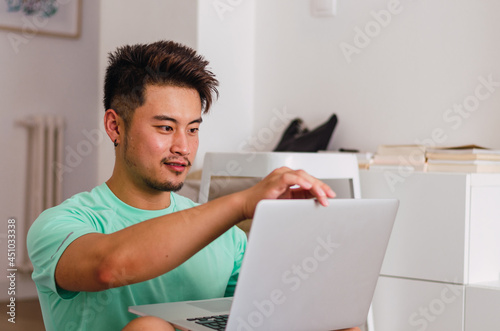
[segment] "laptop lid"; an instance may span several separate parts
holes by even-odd
[[[330,330],[362,325],[366,319],[398,207],[398,201],[393,199],[331,199],[328,207],[321,206],[314,200],[263,200],[258,204],[249,236],[248,244],[230,312],[227,329],[243,331],[256,330]],[[190,317],[200,317],[223,313],[229,306],[227,298],[198,302],[172,303],[131,307],[130,311],[142,315],[152,315],[162,317],[184,330],[202,330],[206,328],[180,321]]]
[[[235,294],[227,330],[330,330],[361,325],[365,323],[395,218],[398,205],[398,200],[346,199],[331,199],[328,207],[321,206],[314,200],[265,200],[258,204],[250,234],[248,246]]]

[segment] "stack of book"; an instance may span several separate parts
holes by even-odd
[[[490,149],[474,145],[466,145],[462,146],[441,148],[436,148],[428,149],[426,154],[427,160],[427,171],[431,172],[500,172],[500,150]]]
[[[402,167],[406,169],[417,171],[424,171],[426,164],[426,147],[422,145],[379,145],[375,154],[370,168],[376,169],[379,168],[398,168]]]
[[[357,152],[356,155],[358,162],[359,169],[369,169],[370,166],[373,159],[373,153],[369,152]]]

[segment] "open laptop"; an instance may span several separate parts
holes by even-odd
[[[135,306],[130,307],[128,311],[142,316],[151,315],[165,319],[181,330],[207,331],[224,329],[241,331],[260,330],[336,330],[365,324],[399,203],[396,199],[330,199],[328,208],[321,206],[316,200],[305,200],[263,200],[257,206],[249,236],[248,245],[233,298],[227,298]],[[227,325],[223,321],[228,316]]]

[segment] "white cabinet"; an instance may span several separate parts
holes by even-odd
[[[500,174],[427,173],[423,172],[400,173],[396,170],[370,170],[360,172],[362,194],[363,198],[398,198],[401,203],[388,247],[374,299],[374,313],[375,325],[378,330],[475,330],[478,328],[465,328],[464,321],[466,307],[475,307],[473,302],[469,302],[469,295],[464,296],[462,292],[468,293],[469,287],[481,282],[498,281],[500,273]],[[442,314],[424,316],[425,309],[436,312],[443,309]]]

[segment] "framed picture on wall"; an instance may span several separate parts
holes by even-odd
[[[70,38],[77,38],[80,34],[80,30],[81,0],[0,0],[0,28],[10,30],[16,32],[25,37],[33,37],[39,34],[56,36]]]

